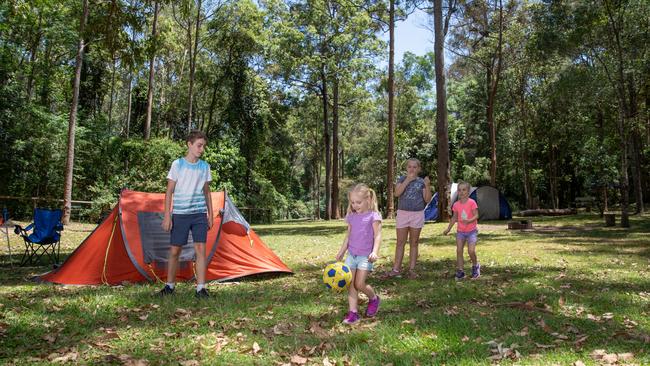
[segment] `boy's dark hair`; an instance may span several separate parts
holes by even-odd
[[[187,136],[185,141],[193,144],[196,140],[201,139],[205,140],[207,142],[208,141],[207,136],[205,133],[199,130],[192,130]]]

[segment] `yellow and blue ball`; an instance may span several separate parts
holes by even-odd
[[[323,281],[327,288],[333,291],[341,291],[346,290],[349,286],[352,280],[352,275],[351,271],[348,266],[341,262],[337,262],[329,264],[325,268],[323,274]]]

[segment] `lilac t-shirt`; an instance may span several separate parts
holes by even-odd
[[[351,255],[358,255],[367,256],[372,252],[374,244],[374,236],[373,223],[376,221],[382,221],[381,215],[375,211],[369,211],[362,213],[350,213],[346,216],[345,220],[351,227],[348,244],[348,250]]]

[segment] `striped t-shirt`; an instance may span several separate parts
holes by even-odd
[[[184,214],[207,213],[207,207],[203,190],[205,183],[211,181],[211,174],[209,165],[204,161],[199,159],[196,163],[190,163],[184,158],[179,158],[173,162],[167,177],[169,179],[176,182],[173,198],[173,214]]]

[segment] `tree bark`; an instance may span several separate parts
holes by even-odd
[[[557,148],[551,141],[549,144],[549,180],[550,190],[551,204],[553,209],[559,209],[559,203],[557,181]]]
[[[159,90],[159,102],[156,125],[157,127],[157,134],[160,134],[160,128],[165,128],[168,126],[165,119],[165,126],[163,127],[161,122],[163,114],[163,106],[165,102],[165,96],[164,91],[167,78],[167,70],[163,61],[159,61],[160,65],[159,68],[162,70],[158,73],[161,80]]]
[[[113,62],[112,61],[111,80],[111,86],[109,102],[108,117],[108,128],[109,134],[110,134],[112,127],[112,116],[114,100],[115,79],[116,69],[116,58],[114,54],[113,54],[112,58]]]
[[[210,132],[210,131],[213,127],[213,118],[214,112],[216,105],[216,97],[218,89],[218,86],[216,80],[214,85],[208,112],[208,124],[206,130],[206,132]],[[217,141],[219,139],[218,135],[217,137]],[[218,131],[218,128],[215,130]]]
[[[620,141],[621,159],[620,183],[621,201],[621,227],[629,227],[629,177],[628,173],[629,165],[627,153],[628,153],[628,138],[626,120],[630,115],[630,110],[626,96],[625,77],[625,64],[623,50],[620,39],[620,30],[608,2],[605,2],[605,6],[608,16],[608,24],[611,28],[610,37],[613,36],[614,48],[617,64],[617,73],[615,89],[618,99],[619,108],[618,129]]]
[[[152,48],[149,63],[149,75],[147,97],[147,107],[144,131],[144,140],[148,140],[150,138],[152,114],[154,81],[155,71],[155,62],[157,42],[157,24],[159,8],[159,1],[155,0],[154,3],[154,17],[152,27]]]
[[[132,110],[132,86],[133,78],[131,70],[129,73],[128,82],[127,108],[126,123],[126,138],[127,140],[130,136],[130,126]]]
[[[50,41],[46,38],[45,49],[45,57],[44,55],[45,63],[44,74],[42,80],[40,95],[40,104],[43,106],[48,108],[48,110],[52,111],[52,107],[50,104],[50,88],[51,68],[50,64],[51,50],[51,45]]]
[[[443,23],[442,0],[434,0],[434,48],[436,88],[436,130],[437,152],[437,181],[438,203],[438,221],[443,221],[445,222],[449,220],[449,212],[448,210],[451,178],[450,175],[450,159],[448,131],[448,118],[446,88],[445,65],[444,55],[445,27]]]
[[[493,57],[490,63],[487,67],[486,79],[487,85],[487,106],[486,110],[491,148],[490,182],[491,186],[496,187],[497,163],[496,128],[496,123],[494,119],[494,111],[497,92],[501,74],[502,60],[503,30],[503,5],[501,0],[498,0],[498,10],[499,14],[498,19],[498,35],[497,48]],[[496,61],[496,67],[494,64]]]
[[[197,8],[194,41],[192,46],[191,26],[191,22],[188,26],[188,45],[190,48],[190,78],[189,82],[188,105],[188,118],[187,122],[188,128],[188,134],[191,130],[192,122],[193,96],[194,79],[195,77],[196,61],[198,50],[198,45],[200,26],[201,21],[200,17],[202,5],[202,0],[198,0]]]
[[[526,209],[533,209],[534,204],[533,199],[532,184],[529,171],[528,143],[528,118],[526,100],[527,79],[526,72],[522,72],[519,81],[519,89],[518,94],[520,115],[522,123],[521,134],[521,147],[520,149],[524,190],[526,205]]]
[[[40,43],[41,38],[42,16],[42,12],[39,12],[38,30],[35,32],[33,41],[30,50],[30,73],[28,78],[27,89],[27,101],[31,102],[32,97],[33,93],[33,87],[35,76],[36,63],[38,50]]]
[[[331,210],[330,218],[335,219],[340,219],[339,202],[339,182],[338,178],[339,170],[339,156],[338,152],[339,148],[338,134],[339,120],[339,82],[338,75],[335,75],[333,82],[333,99],[332,122],[332,171],[331,175],[332,177]]]
[[[70,220],[72,195],[73,176],[75,149],[75,136],[76,122],[82,64],[85,45],[84,34],[89,11],[88,0],[83,0],[83,7],[82,16],[80,21],[78,45],[76,58],[74,82],[73,83],[73,92],[69,120],[66,166],[65,171],[64,204],[62,221],[66,226]]]
[[[638,96],[636,90],[636,84],[632,74],[628,74],[627,82],[629,102],[629,116],[633,121],[631,129],[630,154],[632,161],[632,176],[634,184],[635,202],[636,200],[635,214],[641,214],[644,212],[643,193],[643,187],[642,180],[643,172],[641,164],[641,148],[641,136],[636,119],[639,116],[638,111]]]
[[[325,63],[321,67],[321,81],[322,85],[321,89],[322,93],[323,113],[323,124],[324,128],[323,135],[325,154],[325,219],[329,221],[331,210],[331,164],[331,147],[330,142],[328,109],[329,107],[327,81],[327,77],[325,67]]]
[[[391,219],[395,218],[394,195],[395,169],[395,129],[396,131],[394,104],[394,64],[395,42],[395,0],[389,0],[389,52],[388,75],[388,135],[387,158],[386,202],[386,218]]]

